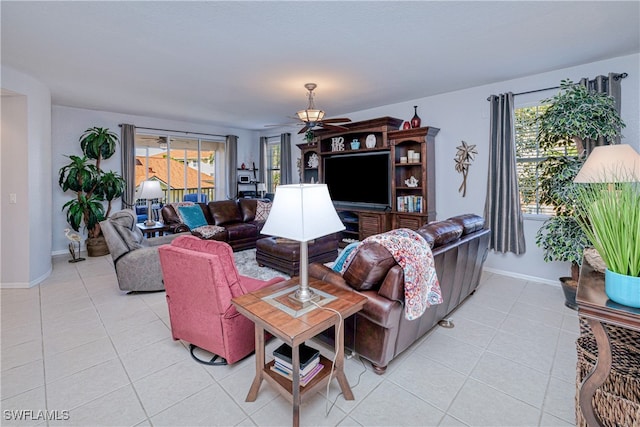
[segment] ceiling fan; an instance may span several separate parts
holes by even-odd
[[[324,119],[325,113],[323,110],[316,109],[313,98],[314,98],[313,90],[318,86],[314,83],[308,83],[303,86],[309,91],[308,96],[309,104],[307,108],[297,112],[295,118],[299,119],[302,123],[304,125],[298,134],[304,133],[314,128],[318,127],[326,129],[341,130],[345,130],[349,129],[338,124],[352,121],[348,118],[340,118]]]

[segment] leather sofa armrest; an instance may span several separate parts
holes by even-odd
[[[353,291],[353,290],[345,281],[341,275],[330,268],[320,263],[311,263],[308,268],[308,272],[309,276],[332,284],[342,289]]]
[[[388,329],[392,329],[397,328],[401,318],[403,304],[398,301],[392,300],[380,295],[374,291],[361,291],[360,293],[367,297],[367,301],[363,309],[359,314],[366,317],[370,321],[378,325]]]
[[[184,223],[180,223],[176,225],[173,228],[172,232],[175,233],[181,233],[190,232],[190,228],[185,224]]]
[[[404,304],[404,274],[401,266],[395,265],[388,271],[386,276],[378,291],[378,294],[392,301],[397,301]]]

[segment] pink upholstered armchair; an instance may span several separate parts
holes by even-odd
[[[264,281],[240,275],[235,267],[232,249],[227,243],[211,240],[203,240],[193,236],[181,236],[172,241],[171,245],[160,246],[159,252],[169,311],[173,340],[181,339],[189,343],[192,356],[201,363],[212,364],[231,364],[245,357],[254,351],[254,324],[238,312],[231,303],[231,299],[283,280],[279,278]],[[203,361],[194,355],[194,347],[199,347],[215,355],[211,361]],[[223,360],[215,361],[219,355]]]

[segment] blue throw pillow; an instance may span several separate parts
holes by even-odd
[[[354,250],[359,246],[361,242],[352,242],[344,248],[335,261],[332,267],[333,271],[340,272],[343,267],[345,262],[350,254]]]
[[[191,230],[208,224],[201,209],[199,205],[194,205],[190,206],[178,206],[179,213],[183,221]]]

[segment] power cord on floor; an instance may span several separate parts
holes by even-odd
[[[330,412],[336,404],[337,400],[343,393],[342,391],[339,392],[329,408],[329,392],[330,386],[334,371],[337,354],[335,351],[334,355],[327,385],[326,394],[325,417],[329,416]],[[343,321],[342,315],[336,310],[328,307],[324,307],[320,305],[314,301],[310,301],[319,308],[324,310],[331,311],[337,314],[340,320],[336,329],[335,337],[339,336],[341,328]],[[359,375],[355,385],[350,388],[355,388],[360,382],[361,377],[367,370],[362,358],[358,358],[362,364],[364,369]],[[343,348],[343,358],[344,356],[344,346]],[[344,365],[343,367],[343,374],[344,372]]]

